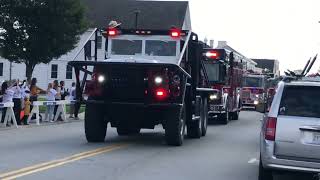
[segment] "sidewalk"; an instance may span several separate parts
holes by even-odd
[[[84,112],[78,115],[79,119],[77,120],[76,120],[73,118],[69,118],[69,116],[67,113],[66,118],[68,120],[64,121],[60,121],[52,122],[44,121],[40,122],[40,126],[36,125],[36,124],[35,120],[31,120],[29,124],[30,125],[20,125],[19,128],[26,128],[39,127],[43,126],[58,125],[67,123],[82,122],[84,119]],[[7,130],[18,129],[13,125],[9,127],[4,127],[0,126],[0,131],[5,130]],[[41,114],[44,119],[45,116],[42,112]]]

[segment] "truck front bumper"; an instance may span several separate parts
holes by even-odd
[[[153,107],[155,108],[160,107],[158,108],[167,107],[180,108],[184,105],[183,104],[175,103],[147,103],[149,104],[144,103],[140,103],[122,102],[108,102],[96,100],[88,100],[84,102],[86,103],[85,104],[91,103],[89,104],[100,104],[106,106],[120,106],[131,107],[148,108]]]
[[[225,108],[224,109],[223,105],[209,104],[209,108],[208,115],[210,116],[214,116],[218,114],[225,113],[226,113]]]

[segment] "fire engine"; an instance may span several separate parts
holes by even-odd
[[[101,61],[72,61],[68,63],[75,68],[76,77],[77,101],[86,103],[85,118],[85,133],[88,142],[103,142],[105,138],[108,123],[117,129],[119,136],[139,133],[141,129],[154,129],[156,125],[161,124],[165,131],[165,137],[167,144],[177,146],[182,145],[186,129],[189,138],[199,138],[206,135],[208,118],[208,97],[213,90],[204,86],[201,82],[205,70],[201,65],[202,51],[203,47],[194,32],[175,28],[164,30],[132,29],[122,29],[118,27],[100,30],[106,40],[105,59]],[[84,92],[89,97],[84,100]],[[80,77],[80,73],[85,74]]]
[[[241,101],[240,97],[241,93],[241,83],[243,72],[243,67],[240,60],[234,58],[233,52],[228,51],[225,49],[205,49],[203,63],[206,70],[206,75],[209,82],[210,87],[214,88],[214,92],[210,94],[209,99],[209,113],[210,117],[217,116],[217,119],[224,124],[228,124],[229,120],[238,120],[241,107]]]
[[[252,73],[254,74],[245,74],[243,78],[242,91],[242,97],[241,95],[242,100],[243,108],[251,108],[255,109],[261,105],[264,104],[265,100],[266,92],[266,84],[267,76],[263,74],[256,74]]]

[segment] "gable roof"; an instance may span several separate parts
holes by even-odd
[[[188,9],[188,2],[180,1],[141,1],[107,0],[82,0],[87,8],[87,16],[90,22],[91,27],[96,27],[101,28],[106,27],[111,20],[114,20],[122,23],[121,27],[126,29],[135,28],[135,11],[140,11],[138,18],[138,28],[145,29],[168,29],[175,25],[178,29],[183,27]]]

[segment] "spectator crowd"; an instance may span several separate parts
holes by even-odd
[[[28,119],[33,107],[32,105],[34,101],[38,101],[40,95],[46,98],[46,101],[75,100],[76,90],[74,81],[71,87],[67,88],[65,86],[65,82],[63,81],[54,80],[52,83],[49,83],[47,89],[42,89],[37,86],[37,78],[31,78],[33,79],[29,82],[25,80],[21,82],[19,80],[3,82],[1,86],[0,98],[0,102],[4,103],[9,102],[14,102],[13,112],[14,110],[14,115],[17,121],[18,125],[28,125]],[[44,121],[54,122],[54,118],[57,114],[58,105],[51,105],[49,102],[46,108],[45,116]],[[70,118],[78,119],[78,115],[80,104],[76,103],[77,104],[70,104],[69,117]],[[1,122],[3,124],[7,109],[5,107],[1,109],[2,114],[1,118]],[[61,113],[56,121],[62,121]],[[7,126],[9,126],[14,122],[7,122]],[[42,121],[42,117],[40,114],[40,121]],[[30,117],[33,119],[36,117]]]

